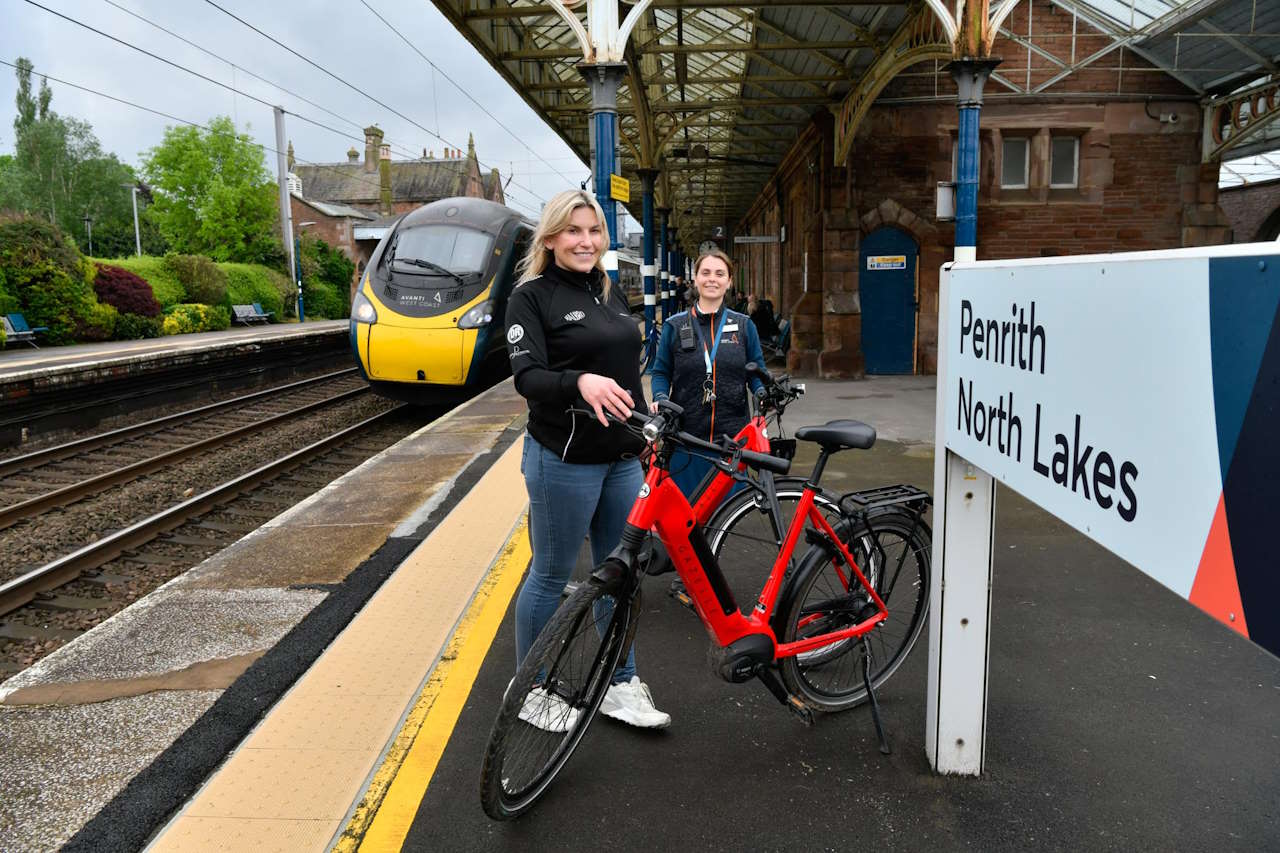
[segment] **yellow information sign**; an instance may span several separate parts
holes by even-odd
[[[630,181],[618,175],[610,174],[610,195],[612,199],[626,203],[630,201]]]

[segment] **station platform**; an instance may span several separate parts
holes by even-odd
[[[14,345],[0,351],[0,448],[19,445],[35,439],[55,437],[63,429],[83,430],[98,423],[108,429],[114,418],[153,406],[178,403],[209,394],[211,390],[240,390],[305,369],[317,370],[328,363],[351,362],[347,319],[240,327],[224,330],[146,339],[36,348]]]
[[[0,688],[0,847],[19,849],[290,850],[646,850],[664,846],[714,850],[846,850],[866,845],[891,850],[1280,850],[1280,662],[1010,491],[998,493],[987,762],[981,779],[932,775],[924,754],[927,636],[879,694],[894,753],[882,757],[865,707],[802,726],[757,684],[726,685],[705,666],[706,634],[694,616],[664,594],[668,578],[649,579],[637,641],[639,671],[674,724],[654,733],[598,719],[549,793],[529,815],[514,823],[494,824],[479,809],[479,768],[489,728],[515,663],[510,609],[528,558],[520,459],[525,406],[507,382],[481,395]],[[813,381],[787,417],[789,427],[852,416],[876,425],[881,438],[871,451],[845,451],[831,462],[823,483],[841,491],[901,481],[933,490],[933,378],[880,377],[858,382]],[[815,455],[802,443],[793,470],[807,471]],[[163,644],[163,626],[178,624],[180,638]],[[62,771],[59,781],[35,775],[35,767]]]

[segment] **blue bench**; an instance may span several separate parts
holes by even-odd
[[[42,326],[31,328],[22,313],[10,313],[3,316],[3,324],[6,345],[11,342],[24,342],[35,348],[39,348],[35,338],[37,333],[48,331],[48,327]]]
[[[251,325],[255,323],[270,323],[275,312],[265,312],[259,303],[232,305],[232,322],[247,325]]]

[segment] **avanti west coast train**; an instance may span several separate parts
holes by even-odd
[[[527,250],[534,226],[528,219],[504,205],[476,198],[453,198],[436,201],[408,213],[383,237],[370,259],[352,303],[350,333],[354,354],[363,374],[378,393],[415,403],[451,402],[478,392],[510,374],[503,333],[506,301],[516,281],[516,266]],[[634,309],[643,305],[638,259],[620,254],[620,282]]]

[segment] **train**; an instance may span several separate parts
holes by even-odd
[[[482,199],[459,197],[431,202],[404,215],[380,241],[364,270],[350,309],[350,340],[355,359],[365,379],[377,393],[397,400],[426,405],[458,402],[510,375],[504,335],[506,300],[516,282],[516,266],[528,248],[535,226],[528,218],[504,205]],[[619,281],[634,311],[644,307],[639,259],[629,252],[619,251]]]

